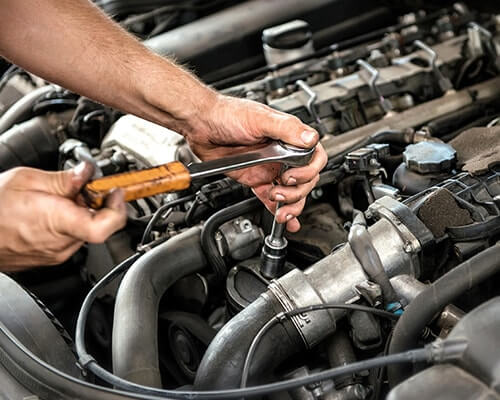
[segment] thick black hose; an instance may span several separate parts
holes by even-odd
[[[174,283],[183,277],[202,270],[206,265],[206,260],[200,245],[200,227],[193,227],[161,244],[148,252],[138,260],[134,264],[125,275],[121,283],[116,297],[112,346],[114,372],[119,376],[129,381],[152,387],[161,387],[161,379],[159,367],[158,344],[158,335],[157,331],[159,302],[166,290]]]
[[[0,118],[0,134],[5,132],[15,124],[29,117],[33,106],[37,100],[51,92],[57,89],[52,85],[47,85],[34,90],[23,97],[11,106]]]
[[[459,296],[476,285],[484,281],[500,271],[500,245],[498,243],[476,255],[445,274],[440,278],[421,292],[407,307],[395,327],[389,349],[391,355],[411,348],[418,343],[422,332],[426,326],[442,308],[449,304]],[[388,367],[389,384],[393,387],[411,374],[411,368],[401,367]]]
[[[194,385],[195,390],[205,390],[239,388],[245,360],[252,342],[265,323],[274,317],[281,308],[273,296],[261,296],[230,320],[217,335],[208,348],[198,369]],[[269,380],[272,376],[274,370],[277,366],[304,346],[297,331],[289,322],[272,326],[263,338],[252,360],[252,364],[249,374],[252,378],[251,382],[258,383]]]
[[[366,274],[376,283],[380,286],[386,303],[387,304],[398,300],[396,293],[391,283],[382,263],[379,255],[373,244],[371,236],[366,227],[366,222],[362,213],[355,209],[353,212],[354,217],[352,226],[349,232],[348,239],[349,244],[354,255],[361,265]]]
[[[55,128],[51,122],[51,116],[39,116],[14,126],[0,136],[0,171],[4,171],[17,166],[24,166],[35,167],[45,169],[53,169],[57,167],[59,143],[54,133]]]
[[[227,276],[227,267],[223,258],[220,254],[215,241],[215,234],[217,229],[224,223],[237,217],[255,210],[261,203],[257,198],[253,197],[223,209],[212,215],[204,224],[201,233],[201,245],[204,251],[210,265],[213,269],[218,280],[221,281]]]

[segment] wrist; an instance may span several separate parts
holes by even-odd
[[[208,122],[208,117],[218,100],[218,93],[201,82],[192,74],[167,59],[152,54],[153,60],[144,63],[138,74],[141,78],[135,81],[140,83],[138,87],[139,94],[145,104],[146,112],[144,117],[176,131],[184,136],[188,136],[193,132],[197,132],[203,129]]]

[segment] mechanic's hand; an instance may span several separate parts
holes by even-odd
[[[300,225],[296,217],[300,214],[304,206],[306,197],[319,180],[319,172],[326,166],[327,156],[319,141],[319,136],[315,130],[301,122],[297,117],[274,110],[267,106],[253,101],[219,95],[216,102],[209,115],[205,116],[206,128],[199,128],[194,132],[188,134],[186,138],[192,149],[202,160],[209,160],[251,150],[251,146],[261,144],[271,139],[278,140],[301,148],[310,148],[316,145],[316,151],[309,165],[302,167],[289,169],[279,178],[281,164],[267,164],[233,172],[227,175],[249,186],[270,211],[274,213],[278,201],[286,204],[281,207],[276,215],[279,223],[287,222],[287,230],[294,232],[300,229]],[[273,186],[272,182],[278,178],[280,185]]]
[[[93,170],[91,164],[83,163],[73,169],[60,172],[50,172],[29,168],[16,168],[0,174],[0,270],[7,271],[20,270],[28,267],[60,264],[69,258],[84,242],[101,243],[111,234],[125,225],[126,215],[122,192],[114,192],[107,198],[106,207],[96,212],[78,204],[77,197],[81,188],[92,176]]]

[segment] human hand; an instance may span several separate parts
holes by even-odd
[[[271,212],[275,212],[277,202],[283,203],[276,214],[277,221],[281,223],[287,222],[287,230],[294,232],[300,229],[300,224],[296,218],[302,211],[307,196],[319,180],[319,173],[327,163],[327,155],[319,142],[319,137],[316,131],[301,122],[297,117],[274,110],[267,106],[253,101],[218,95],[209,112],[202,116],[204,123],[196,124],[196,129],[185,135],[191,148],[200,159],[209,160],[248,151],[254,147],[271,140],[279,140],[298,147],[310,148],[316,145],[316,150],[311,161],[307,166],[289,169],[280,177],[281,164],[277,163],[261,165],[233,172],[228,175],[242,183],[251,187],[255,194]],[[273,186],[272,182],[277,180],[280,184]]]
[[[97,243],[103,242],[111,234],[124,226],[126,221],[126,211],[122,193],[117,191],[108,196],[105,207],[98,211],[93,211],[79,204],[78,194],[83,185],[89,180],[93,172],[91,164],[83,163],[73,169],[59,172],[50,172],[24,167],[16,168],[0,174],[0,258],[0,270],[14,271],[34,266],[43,266],[59,264],[66,260],[86,242]]]

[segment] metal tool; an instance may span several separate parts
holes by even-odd
[[[268,279],[275,279],[282,275],[286,259],[288,242],[284,235],[285,233],[286,223],[277,223],[276,216],[282,204],[277,202],[273,223],[270,234],[265,237],[263,246],[261,252],[261,262],[260,271],[263,276]],[[286,171],[287,166],[283,165],[280,172],[280,176]]]
[[[286,225],[286,223],[278,223],[275,215],[273,222],[271,233],[265,238],[261,253],[261,262],[260,271],[263,276],[268,279],[274,279],[282,275],[286,259],[288,241],[284,236]],[[281,205],[279,202],[276,209],[276,214]]]
[[[311,159],[315,149],[303,149],[276,141],[256,150],[232,156],[200,163],[192,164],[187,167],[176,161],[147,169],[122,173],[101,178],[89,182],[82,191],[83,196],[88,205],[93,208],[99,208],[103,205],[105,197],[114,189],[119,188],[124,190],[125,201],[130,201],[162,193],[183,190],[189,188],[192,180],[225,173],[266,163],[277,162],[287,166],[294,167],[307,165]]]

